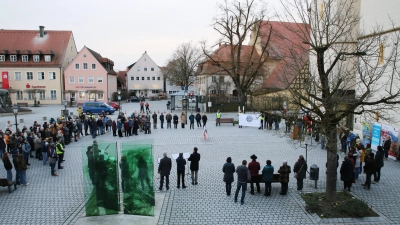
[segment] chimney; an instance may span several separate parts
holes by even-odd
[[[45,36],[44,35],[44,28],[46,27],[42,26],[39,26],[40,36],[41,37]]]

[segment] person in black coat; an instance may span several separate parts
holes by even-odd
[[[185,170],[186,161],[183,157],[183,153],[179,153],[179,157],[176,159],[177,167],[177,187],[179,190],[180,186],[180,178],[182,178],[182,188],[186,188],[184,180]]]
[[[384,156],[384,154],[382,146],[377,146],[377,151],[375,157],[375,164],[374,181],[372,183],[374,184],[379,183],[381,172],[380,174],[381,169],[384,165],[384,160],[383,162]]]
[[[365,160],[364,171],[366,174],[366,182],[361,186],[364,186],[364,189],[370,190],[371,181],[371,177],[372,175],[375,171],[375,166],[376,162],[374,158],[374,153],[371,153],[367,155]]]
[[[347,156],[345,156],[344,159],[343,163],[342,163],[340,171],[341,177],[341,179],[344,183],[344,190],[346,190],[347,189],[350,193],[352,184],[353,169],[353,165],[350,158]]]
[[[161,125],[161,129],[163,129],[164,120],[164,116],[162,112],[161,111],[161,115],[159,117]]]
[[[159,173],[161,178],[160,181],[160,185],[159,189],[161,192],[163,188],[164,178],[165,176],[166,180],[166,190],[169,190],[169,177],[172,165],[172,161],[171,158],[167,157],[167,152],[163,153],[163,157],[160,161],[158,169],[158,173]]]
[[[203,125],[203,127],[205,127],[207,122],[207,118],[206,113],[203,113],[202,119]]]
[[[297,190],[302,190],[303,188],[303,180],[306,178],[307,164],[303,156],[304,155],[300,155],[298,160],[295,164],[293,170],[294,173],[297,173]]]
[[[390,149],[391,145],[391,137],[388,133],[388,136],[387,134],[384,142],[383,145],[384,159],[387,160],[388,158],[388,153]]]
[[[188,161],[191,161],[190,167],[191,173],[192,185],[197,185],[198,183],[198,173],[199,167],[200,155],[198,152],[197,154],[198,148],[196,147],[195,146],[193,152],[188,159]]]
[[[133,135],[138,135],[139,123],[137,118],[133,118]]]
[[[202,118],[199,111],[198,113],[197,111],[195,118],[197,123],[197,127],[199,128],[203,127],[201,125],[201,118]]]
[[[178,121],[179,119],[177,115],[175,113],[173,117],[174,129],[177,129]]]
[[[233,165],[231,157],[228,157],[225,164],[223,166],[222,170],[224,174],[223,180],[226,184],[226,192],[229,197],[231,194],[232,182],[234,182],[234,178],[235,168],[234,163]]]

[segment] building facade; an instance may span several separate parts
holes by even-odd
[[[71,102],[82,103],[88,101],[92,101],[109,102],[111,99],[112,93],[117,92],[117,74],[113,69],[114,63],[112,60],[103,57],[98,53],[85,46],[72,61],[65,70],[64,76],[65,82],[65,99]]]
[[[72,31],[61,31],[45,30],[43,26],[40,26],[39,30],[0,30],[0,69],[4,80],[4,75],[8,76],[8,87],[12,103],[24,103],[33,104],[36,100],[43,104],[61,104],[63,99],[64,83],[63,74],[70,61],[77,55],[77,51]]]
[[[143,96],[147,97],[158,96],[159,91],[164,91],[164,80],[163,75],[159,66],[151,59],[149,55],[145,52],[140,58],[140,59],[131,65],[127,69],[127,89],[130,95]]]

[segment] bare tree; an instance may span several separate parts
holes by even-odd
[[[176,49],[172,56],[168,61],[166,67],[162,71],[167,81],[172,85],[184,86],[188,87],[190,85],[194,82],[194,76],[197,69],[198,64],[203,57],[201,50],[190,43],[183,43]]]
[[[326,134],[327,140],[326,198],[333,202],[336,197],[337,175],[337,132],[339,123],[344,119],[360,114],[380,112],[385,109],[394,109],[399,102],[400,92],[399,86],[400,82],[399,72],[396,68],[399,58],[399,30],[393,30],[385,33],[379,26],[373,31],[368,31],[370,35],[364,35],[363,31],[359,29],[361,19],[359,9],[360,0],[329,0],[311,1],[311,5],[305,0],[281,0],[284,12],[277,15],[281,21],[296,21],[310,25],[310,33],[299,32],[292,27],[288,27],[309,46],[309,76],[304,80],[302,89],[290,88],[290,103],[308,111],[315,117],[320,119],[321,132]],[[299,71],[305,67],[304,63],[300,56],[293,55],[288,62],[286,69]],[[290,43],[289,39],[285,40]]]
[[[213,25],[214,30],[218,32],[221,37],[217,43],[224,43],[218,50],[214,52],[208,49],[205,42],[202,45],[202,50],[206,57],[204,64],[210,64],[219,69],[216,73],[229,75],[237,89],[241,104],[244,105],[247,99],[247,95],[252,86],[255,81],[260,80],[263,75],[263,65],[267,59],[267,49],[268,41],[260,47],[259,51],[254,47],[259,39],[260,33],[258,27],[267,23],[260,23],[265,19],[266,9],[264,5],[260,6],[255,5],[256,0],[247,0],[243,1],[237,0],[226,0],[224,3],[219,5],[220,14],[215,17]],[[254,28],[257,32],[254,32],[253,43],[249,43],[249,46],[244,44]]]

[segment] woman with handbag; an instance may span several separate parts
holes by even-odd
[[[303,156],[304,155],[300,155],[298,161],[295,163],[293,171],[294,172],[294,176],[297,180],[297,190],[300,191],[303,189],[303,179],[305,179],[306,178],[307,164]]]

